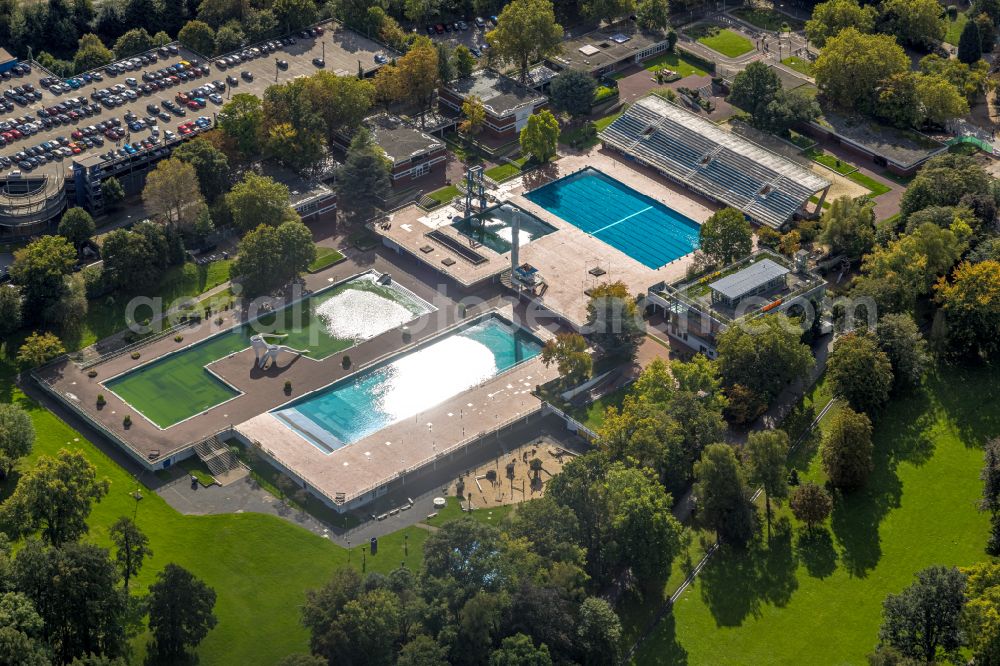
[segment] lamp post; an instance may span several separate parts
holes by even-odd
[[[366,560],[367,546],[362,545],[363,563],[363,573],[366,572]]]

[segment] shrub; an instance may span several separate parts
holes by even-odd
[[[290,380],[286,380],[284,384],[284,390],[286,394],[287,394],[291,393],[292,389],[292,384]]]
[[[92,369],[87,372],[87,376],[92,379],[96,377],[98,373],[97,372],[97,371]]]
[[[132,424],[131,416],[127,414],[126,414],[123,419],[123,425],[125,428],[129,428]]]
[[[958,12],[958,7],[955,5],[948,5],[946,10],[948,18],[953,21],[956,20]]]
[[[345,355],[342,359],[342,366],[344,370],[348,369],[351,365],[351,359],[349,355]]]
[[[139,359],[141,355],[138,351],[133,351],[130,355],[133,360],[137,360]]]
[[[106,401],[105,397],[103,393],[99,393],[96,400],[96,404],[98,408],[100,408],[106,405]]]
[[[177,335],[175,336],[174,337],[174,341],[178,343],[182,342],[184,338],[183,335]]]

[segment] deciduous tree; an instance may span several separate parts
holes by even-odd
[[[112,524],[109,533],[115,548],[115,562],[123,581],[123,587],[128,591],[130,579],[139,573],[146,558],[152,556],[152,551],[149,547],[149,539],[129,517],[122,516]]]
[[[35,432],[33,424],[28,414],[18,405],[0,403],[0,478],[6,478],[14,468],[18,460],[31,452],[35,437]]]
[[[67,210],[60,221],[57,230],[58,234],[72,243],[78,249],[91,238],[95,231],[95,224],[90,214],[84,208],[74,207]]]
[[[200,191],[205,200],[211,202],[224,193],[228,186],[230,173],[228,159],[225,154],[201,136],[192,140],[183,143],[174,150],[172,157],[188,163],[194,167],[199,185]]]
[[[461,79],[469,76],[473,71],[477,63],[476,59],[472,54],[468,47],[462,44],[458,44],[452,54],[452,65],[457,79]]]
[[[581,70],[571,69],[565,69],[553,78],[550,85],[549,96],[554,107],[573,116],[582,116],[589,113],[593,104],[596,85],[595,79],[589,74]]]
[[[910,67],[910,60],[892,36],[863,34],[853,27],[848,27],[826,41],[826,45],[811,68],[818,87],[834,103],[842,107],[873,111],[880,82],[894,75],[908,71]]]
[[[261,100],[257,96],[246,93],[238,93],[228,102],[224,105],[219,115],[219,125],[223,132],[235,141],[238,148],[245,156],[253,156],[260,152],[263,122],[264,118]]]
[[[805,23],[805,31],[811,43],[822,48],[825,44],[827,39],[836,35],[846,28],[853,28],[862,33],[870,33],[874,31],[877,9],[872,5],[861,6],[858,0],[829,0],[818,4],[814,7],[811,19]]]
[[[185,47],[202,55],[208,57],[214,54],[216,34],[212,27],[202,21],[196,20],[192,20],[187,22],[178,33],[178,39]]]
[[[885,31],[894,34],[902,42],[918,48],[929,50],[941,42],[945,35],[946,27],[942,17],[941,7],[936,0],[882,0],[880,7],[881,14],[880,22]]]
[[[859,258],[870,250],[875,240],[875,222],[874,203],[852,198],[848,196],[841,196],[832,201],[829,209],[824,212],[822,217],[823,227],[821,238],[823,242],[828,244],[832,254],[843,254],[852,259]]]
[[[590,376],[592,364],[591,356],[587,351],[587,345],[583,336],[575,333],[562,333],[547,341],[542,351],[542,360],[546,367],[555,363],[561,376],[571,385],[584,380]]]
[[[289,190],[286,186],[269,177],[248,170],[240,182],[236,184],[226,196],[226,204],[229,209],[233,222],[237,229],[246,231],[262,224],[275,227],[286,221],[297,219],[297,215],[289,205]]]
[[[543,110],[530,115],[525,125],[521,130],[519,139],[522,152],[530,155],[538,162],[545,163],[556,154],[560,131],[558,122],[549,110]]]
[[[997,332],[1000,328],[1000,261],[987,260],[977,263],[962,263],[954,272],[950,281],[941,279],[936,288],[936,297],[944,313],[948,328],[949,349],[952,353],[972,358],[993,356],[1000,347]]]
[[[882,316],[875,332],[878,345],[888,358],[892,367],[894,386],[897,390],[917,386],[922,382],[923,376],[931,361],[924,338],[911,315],[907,313],[889,314]]]
[[[749,481],[762,487],[765,495],[766,518],[769,536],[771,529],[771,499],[780,500],[788,497],[788,471],[786,466],[789,448],[788,434],[782,430],[766,430],[751,433],[748,437],[744,452]]]
[[[420,36],[415,41],[408,52],[402,57],[397,60],[396,71],[404,97],[420,110],[421,127],[424,127],[425,113],[430,106],[440,80],[439,76],[438,53],[433,43],[426,37]]]
[[[726,444],[712,444],[705,449],[699,462],[695,464],[696,485],[695,492],[698,499],[699,513],[707,525],[714,529],[720,541],[742,546],[752,539],[754,532],[754,510],[750,498],[750,490],[746,482],[746,476],[732,447]]]
[[[34,332],[28,336],[20,347],[17,354],[17,361],[19,366],[25,369],[31,369],[42,365],[66,352],[61,340],[54,334],[50,332],[42,333]]]
[[[962,646],[961,615],[966,599],[965,591],[966,581],[964,574],[954,567],[932,566],[917,573],[915,582],[898,594],[889,594],[883,604],[883,620],[879,635],[880,643],[896,648],[902,655],[931,664],[942,654],[949,655]]]
[[[529,64],[559,52],[563,34],[562,28],[555,20],[552,3],[548,0],[514,0],[504,6],[498,17],[495,29],[486,34],[486,38],[493,54],[499,61],[517,65],[522,81],[526,76]]]
[[[831,484],[836,487],[850,489],[864,485],[873,468],[872,456],[873,446],[871,437],[872,427],[868,417],[845,407],[835,414],[824,437],[821,449],[822,464]]]
[[[812,530],[816,525],[826,520],[832,509],[832,500],[828,492],[822,487],[814,483],[809,482],[798,487],[791,492],[790,506],[794,516],[799,520],[806,523],[808,529]]]
[[[150,644],[151,652],[161,658],[179,658],[184,656],[188,649],[196,647],[217,623],[213,610],[216,600],[216,592],[183,567],[170,563],[158,574],[157,579],[150,587],[148,599],[149,625],[153,638]]]
[[[71,272],[76,260],[76,252],[71,242],[61,236],[42,236],[14,253],[14,262],[10,268],[10,274],[14,283],[21,287],[21,294],[24,300],[24,311],[29,321],[36,321],[42,318],[45,311],[62,298],[66,291],[65,277]]]
[[[338,209],[343,212],[348,219],[366,221],[373,215],[378,205],[388,195],[391,186],[390,171],[391,166],[382,149],[374,142],[370,133],[362,128],[355,135],[348,149],[344,165],[339,169],[337,181]]]
[[[144,204],[150,212],[179,230],[189,230],[192,226],[197,214],[204,202],[200,189],[197,173],[193,164],[174,157],[160,161],[154,170],[148,174],[142,196]]]
[[[22,300],[20,289],[12,285],[0,285],[0,339],[5,339],[12,333],[21,327],[23,321]]]
[[[700,248],[713,262],[723,265],[729,264],[750,254],[752,247],[752,229],[742,212],[734,208],[724,208],[711,215],[699,229],[700,243]]]
[[[835,342],[827,364],[827,377],[835,394],[846,401],[855,410],[871,415],[876,414],[887,401],[893,384],[893,374],[891,360],[879,347],[873,334],[866,332],[851,331],[840,336]]]
[[[630,356],[634,354],[638,340],[643,334],[643,326],[634,298],[629,292],[626,283],[618,282],[600,284],[592,289],[587,307],[587,335],[609,353]]]
[[[90,33],[83,35],[79,41],[79,47],[73,59],[73,67],[78,74],[107,65],[114,60],[114,53],[108,49],[97,35]]]

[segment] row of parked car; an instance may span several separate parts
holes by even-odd
[[[95,132],[90,136],[84,136],[80,130],[74,132],[74,138],[72,139],[62,136],[28,147],[12,156],[0,156],[0,164],[5,168],[15,164],[23,171],[29,172],[49,162],[60,160],[80,153],[90,148],[104,146],[104,139]]]
[[[215,60],[216,66],[221,70],[231,68],[250,60],[274,53],[281,48],[296,43],[295,37],[285,37],[287,38],[273,40],[251,47],[246,48],[239,52],[230,54]]]
[[[8,81],[14,78],[19,78],[31,73],[31,67],[26,63],[19,63],[10,69],[1,73],[0,74],[0,78],[5,81]]]
[[[453,32],[459,32],[468,30],[471,26],[464,19],[452,22],[444,23],[439,23],[427,26],[427,31],[428,35],[441,34]],[[477,16],[474,20],[476,27],[480,29],[488,29],[495,26],[497,18],[496,16],[492,16],[487,19]]]
[[[42,96],[41,91],[36,89],[31,83],[26,83],[20,86],[8,88],[4,93],[3,97],[8,100],[22,106],[26,106],[36,101],[41,100]]]

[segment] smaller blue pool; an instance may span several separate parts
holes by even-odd
[[[336,383],[275,412],[277,418],[325,452],[330,452],[367,436],[391,424],[420,413],[540,353],[542,345],[534,336],[497,316],[492,315],[447,334],[414,351],[400,355],[391,360]]]
[[[697,249],[699,242],[699,226],[696,222],[653,199],[638,192],[598,170],[589,167],[578,172],[552,182],[526,194],[527,199],[589,234],[612,246],[651,269],[656,269]]]

